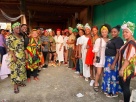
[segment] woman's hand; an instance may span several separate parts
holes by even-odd
[[[124,70],[122,69],[120,69],[119,72],[119,76],[122,77],[123,77]]]
[[[96,56],[93,61],[93,63],[96,63]]]
[[[13,61],[16,62],[17,60],[16,56],[14,54],[13,56]]]
[[[115,70],[115,64],[112,64],[110,67],[111,70]]]

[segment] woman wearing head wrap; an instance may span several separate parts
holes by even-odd
[[[65,29],[64,32],[64,37],[63,35],[64,44],[63,42],[64,48],[64,64],[69,64],[67,63],[68,61],[68,46],[67,41],[69,37],[69,34],[68,29]]]
[[[135,68],[136,64],[136,44],[133,37],[134,32],[135,28],[135,24],[131,22],[124,22],[124,23],[121,27],[123,31],[123,36],[126,41],[126,42],[121,48],[119,54],[119,76],[120,74],[119,82],[121,87],[123,91],[124,98],[124,102],[129,102],[130,98],[130,83],[132,75],[134,75],[135,74],[136,76],[136,66]]]
[[[14,93],[19,93],[19,89],[18,86],[27,86],[23,83],[26,79],[26,75],[25,60],[24,44],[24,40],[23,37],[19,35],[20,31],[19,33],[20,26],[19,28],[20,24],[21,23],[17,22],[12,25],[13,33],[14,34],[9,35],[6,40],[7,45],[8,47],[9,55],[11,56],[10,58],[10,62],[9,66],[11,70],[11,80],[14,85]]]
[[[93,64],[94,54],[92,51],[93,50],[93,46],[97,38],[99,38],[98,33],[98,27],[97,26],[93,26],[91,30],[92,31],[92,35],[90,35],[90,39],[89,39],[87,44],[88,48],[86,49],[88,50],[87,53],[86,57],[87,55],[86,60],[86,64],[90,66],[90,70],[91,78],[90,86],[93,86],[94,82],[94,78],[95,74],[94,75],[95,71]]]
[[[48,29],[49,35],[49,47],[50,45],[49,50],[49,64],[47,65],[52,66],[56,67],[56,43],[54,38],[52,29]]]
[[[75,48],[75,42],[76,38],[73,32],[72,33],[73,29],[74,28],[69,27],[69,33],[70,35],[67,42],[68,46],[68,57],[69,63],[68,68],[75,68],[75,66],[73,60],[72,61],[71,57]]]
[[[108,41],[108,33],[110,32],[110,28],[109,25],[105,24],[106,25],[102,25],[100,29],[100,31],[101,37],[96,40],[93,48],[93,52],[95,53],[94,58],[94,59],[93,63],[96,68],[96,73],[94,87],[93,87],[96,92],[100,91],[99,90],[99,82],[102,72],[105,62],[105,54],[106,44]]]
[[[121,89],[118,82],[119,82],[119,78],[118,75],[119,77],[118,71],[119,73],[118,68],[118,63],[117,63],[119,55],[119,50],[124,43],[122,39],[119,37],[120,27],[118,24],[117,26],[113,27],[111,31],[111,33],[112,39],[107,42],[105,53],[105,60],[104,73],[102,87],[102,89],[106,94],[107,92],[106,96],[109,97],[116,97],[118,96],[118,92],[122,90]]]
[[[91,28],[88,23],[85,25],[85,36],[81,36],[79,43],[79,58],[82,58],[83,66],[83,76],[85,77],[85,81],[89,81],[90,75],[90,67],[86,64],[85,60],[86,61],[87,47],[87,43],[91,34]]]
[[[61,63],[62,62],[64,61],[63,50],[64,52],[63,47],[63,41],[64,43],[63,38],[61,35],[61,30],[59,29],[57,29],[56,34],[57,34],[54,38],[56,43],[56,47],[57,59],[59,62],[58,66],[59,65],[60,67]]]
[[[29,43],[26,49],[27,51],[27,58],[28,60],[26,65],[27,71],[27,81],[30,82],[31,74],[33,75],[34,79],[34,80],[38,81],[39,80],[37,76],[38,76],[38,69],[40,65],[41,61],[40,57],[41,53],[41,42],[38,36],[38,33],[36,29],[33,29],[31,33],[31,38],[29,39]]]

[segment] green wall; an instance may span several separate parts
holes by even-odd
[[[114,0],[111,2],[107,3],[103,5],[94,6],[93,19],[93,25],[97,25],[99,28],[102,24],[107,23],[111,25],[111,27],[113,27],[119,24],[121,25],[124,21],[130,21],[135,23],[136,25],[136,0]],[[135,33],[134,36],[136,40],[136,31],[135,29]],[[121,34],[120,35],[121,37]]]

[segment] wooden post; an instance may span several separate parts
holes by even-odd
[[[21,24],[27,24],[26,21],[26,16],[25,18],[26,10],[26,0],[20,0],[20,6],[21,14],[25,15],[21,17]]]

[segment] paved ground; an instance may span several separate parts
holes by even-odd
[[[122,95],[121,95],[117,98],[107,98],[104,94],[100,92],[98,93],[94,92],[92,87],[89,86],[89,82],[85,82],[84,79],[75,74],[73,70],[67,68],[67,67],[63,65],[60,67],[55,67],[57,68],[50,67],[46,69],[41,71],[39,76],[40,80],[40,81],[37,82],[32,79],[31,83],[27,83],[27,86],[22,88],[21,86],[20,91],[20,93],[18,94],[14,94],[13,91],[13,87],[10,82],[10,78],[8,78],[4,80],[0,80],[0,102],[41,102],[118,102],[122,97]],[[76,93],[77,95],[79,93],[81,93],[85,96],[81,98],[76,97]],[[132,86],[134,86],[134,84],[136,81],[136,80],[133,80]],[[136,90],[136,85],[135,88]],[[6,101],[2,101],[3,100],[4,100]]]

